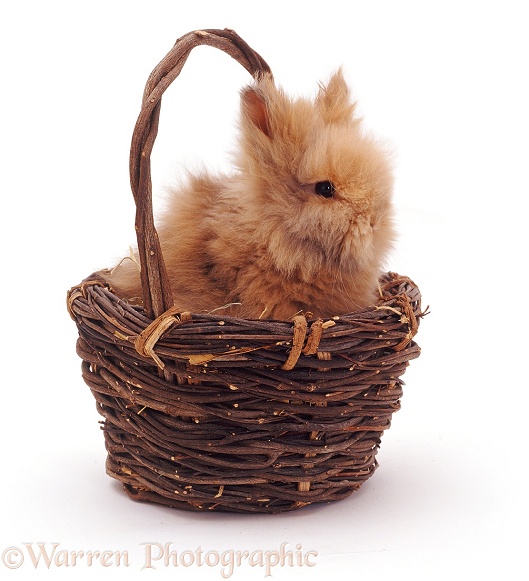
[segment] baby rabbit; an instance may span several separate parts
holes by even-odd
[[[289,98],[266,74],[241,92],[240,136],[235,175],[214,177],[207,174],[192,177],[185,191],[173,193],[168,209],[158,223],[157,228],[176,306],[192,312],[210,312],[220,308],[219,313],[250,319],[262,318],[285,320],[300,312],[317,317],[330,317],[366,307],[376,299],[382,264],[393,239],[391,198],[392,178],[387,156],[375,141],[363,133],[340,69],[312,100]],[[111,272],[104,274],[116,294],[126,299],[141,296],[138,268],[132,261],[124,261]]]

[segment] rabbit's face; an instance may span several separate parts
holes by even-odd
[[[376,142],[363,134],[349,99],[349,91],[339,71],[321,91],[315,101],[289,99],[266,78],[243,93],[242,150],[239,163],[254,210],[259,216],[259,229],[266,232],[269,250],[278,269],[287,274],[296,274],[308,280],[322,269],[336,270],[348,275],[372,269],[379,269],[393,238],[391,202],[392,178],[387,156]]]

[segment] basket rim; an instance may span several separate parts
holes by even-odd
[[[280,364],[282,370],[288,371],[294,368],[302,356],[322,356],[323,344],[326,352],[333,353],[326,341],[343,337],[363,326],[371,332],[387,334],[388,329],[397,333],[399,340],[394,340],[391,349],[398,353],[404,351],[411,345],[418,330],[420,320],[429,310],[422,311],[421,294],[416,284],[408,277],[390,271],[381,277],[380,294],[378,303],[357,311],[324,319],[306,319],[303,315],[294,317],[290,320],[246,319],[210,313],[190,313],[173,306],[156,318],[148,317],[142,305],[132,305],[115,294],[108,282],[96,273],[70,289],[67,295],[67,306],[70,316],[79,326],[83,326],[89,318],[87,310],[93,309],[98,317],[102,317],[116,341],[121,341],[133,347],[140,356],[153,361],[161,371],[165,368],[164,353],[175,346],[175,338],[188,344],[192,335],[195,343],[204,339],[211,348],[202,347],[181,356],[190,364],[208,366],[212,361],[244,359],[250,356],[251,352],[266,348],[270,351],[271,344],[282,347],[287,356]],[[235,348],[232,344],[228,349],[223,343],[236,337]],[[197,334],[196,328],[202,329],[202,335]]]

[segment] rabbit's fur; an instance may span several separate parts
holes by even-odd
[[[391,204],[392,176],[387,154],[379,144],[363,132],[341,70],[320,88],[315,100],[290,98],[266,75],[241,92],[240,136],[236,162],[237,172],[230,176],[192,175],[185,190],[172,196],[157,228],[176,306],[192,312],[207,312],[224,307],[219,313],[245,318],[287,319],[299,312],[312,313],[314,317],[329,317],[364,308],[375,301],[382,266],[394,236]],[[124,298],[141,296],[138,268],[132,261],[125,261],[111,273],[105,275],[116,293]]]

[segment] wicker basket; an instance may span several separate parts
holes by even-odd
[[[422,314],[418,287],[409,279],[390,272],[381,278],[379,303],[359,312],[325,320],[308,321],[302,316],[289,321],[251,320],[176,311],[174,307],[153,219],[150,171],[150,154],[155,140],[162,93],[178,75],[193,47],[204,44],[226,51],[256,77],[270,67],[232,30],[193,31],[180,39],[150,75],[132,141],[130,164],[132,189],[137,207],[136,224],[141,265],[143,306],[134,306],[118,298],[103,280],[94,274],[68,292],[68,309],[78,328],[77,354],[82,358],[82,373],[98,404],[108,454],[107,473],[120,481],[131,498],[184,509],[274,513],[295,509],[312,503],[339,500],[349,495],[374,473],[382,433],[389,428],[392,414],[399,409],[405,368],[421,351],[413,340]]]

